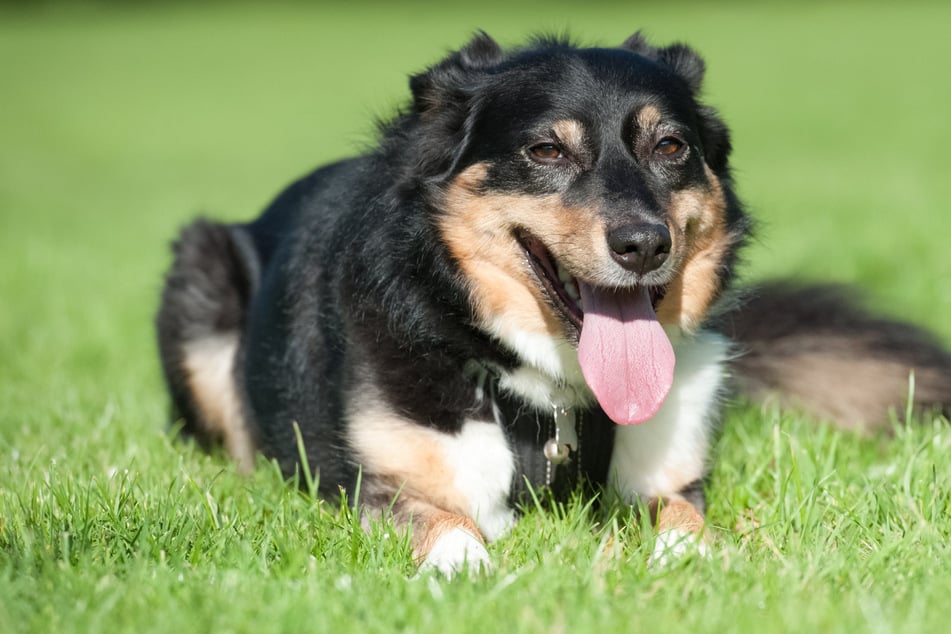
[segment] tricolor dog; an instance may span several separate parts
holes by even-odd
[[[300,467],[300,445],[325,497],[354,492],[360,478],[360,509],[370,517],[386,513],[411,533],[418,563],[448,572],[489,561],[484,544],[507,533],[528,487],[547,488],[559,499],[579,487],[596,488],[652,508],[661,536],[700,535],[703,527],[703,484],[722,401],[736,391],[754,397],[775,393],[821,416],[851,425],[885,420],[889,406],[901,406],[912,369],[920,405],[951,403],[951,357],[917,328],[866,314],[832,288],[774,284],[737,292],[732,287],[737,258],[752,225],[733,188],[729,131],[715,110],[698,100],[705,65],[694,51],[680,44],[657,48],[636,34],[616,48],[580,48],[559,39],[541,39],[509,51],[482,35],[411,80],[412,103],[382,128],[377,146],[362,156],[325,166],[292,184],[254,221],[238,225],[199,220],[182,230],[157,319],[161,358],[176,414],[202,443],[221,442],[244,469],[253,466],[256,451],[277,460],[288,476]]]

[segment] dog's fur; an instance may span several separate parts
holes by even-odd
[[[277,460],[287,475],[300,466],[295,423],[322,495],[353,494],[359,476],[361,509],[371,515],[390,510],[396,522],[410,528],[417,561],[448,571],[488,560],[482,542],[503,536],[515,519],[509,499],[518,460],[496,401],[504,396],[529,413],[559,407],[593,415],[597,432],[613,442],[607,486],[629,502],[640,501],[659,507],[658,526],[673,533],[702,531],[702,480],[722,398],[731,388],[755,398],[775,393],[818,414],[852,426],[880,422],[906,398],[909,372],[916,371],[916,396],[922,405],[951,403],[951,357],[924,333],[910,326],[869,316],[834,287],[765,286],[737,295],[730,290],[738,254],[751,225],[732,187],[729,131],[715,111],[697,100],[705,65],[683,44],[656,49],[636,34],[617,48],[582,48],[547,38],[510,52],[480,33],[467,46],[411,80],[412,106],[383,127],[379,147],[363,156],[324,167],[293,184],[253,223],[229,225],[197,220],[179,238],[157,321],[162,362],[177,415],[202,443],[222,442],[245,470],[252,467],[256,450]],[[667,399],[647,423],[618,426],[606,421],[582,371],[577,351],[583,319],[566,288],[570,284],[631,295],[647,292],[678,360]],[[571,282],[557,281],[556,266],[567,272]],[[499,394],[486,389],[486,376],[493,377]]]

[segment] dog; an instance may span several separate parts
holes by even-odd
[[[468,44],[410,80],[412,103],[381,128],[379,144],[362,156],[325,166],[292,184],[252,223],[226,224],[200,219],[181,231],[156,318],[160,356],[177,420],[205,446],[221,443],[244,471],[252,468],[258,451],[277,462],[288,477],[304,467],[317,475],[319,495],[339,498],[342,490],[367,518],[386,516],[410,534],[417,564],[449,574],[490,564],[485,544],[508,532],[527,493],[547,489],[557,501],[577,490],[607,492],[652,511],[662,550],[688,535],[703,545],[704,482],[722,405],[729,397],[776,398],[843,425],[872,427],[907,398],[909,373],[914,371],[916,407],[951,404],[951,356],[923,329],[868,313],[841,288],[777,283],[737,290],[734,280],[739,254],[753,227],[730,176],[730,132],[716,110],[698,100],[705,67],[699,54],[681,43],[657,48],[637,33],[615,48],[583,48],[559,38],[540,38],[508,51],[480,31]]]

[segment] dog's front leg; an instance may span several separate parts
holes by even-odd
[[[701,333],[692,337],[679,339],[675,344],[677,363],[673,385],[663,406],[652,419],[640,425],[617,426],[610,470],[612,487],[627,502],[649,501],[658,536],[651,562],[660,563],[691,550],[695,545],[702,552],[708,550],[702,540],[704,503],[702,485],[708,465],[711,436],[717,416],[723,381],[723,366],[730,344],[715,334]]]
[[[390,519],[399,532],[408,532],[414,561],[422,572],[435,571],[450,577],[465,571],[478,573],[491,569],[491,563],[485,546],[486,540],[476,521],[462,510],[457,508],[451,511],[439,507],[432,498],[418,497],[426,493],[418,490],[407,492],[391,486],[393,480],[369,477],[364,482],[364,492],[368,494],[361,504],[361,510],[364,520]]]
[[[391,521],[395,529],[401,533],[408,533],[414,561],[421,572],[436,571],[450,577],[465,571],[479,573],[492,567],[485,545],[486,540],[477,523],[461,509],[450,511],[440,507],[423,491],[416,490],[408,491],[396,487],[393,479],[368,476],[363,481],[360,505],[364,528],[369,529],[367,522],[385,518]]]
[[[415,423],[388,410],[367,408],[351,419],[350,440],[363,471],[363,481],[370,496],[362,498],[378,509],[392,508],[393,519],[397,525],[411,530],[414,556],[423,569],[435,569],[450,575],[461,570],[487,567],[489,557],[483,544],[505,534],[514,523],[514,512],[507,502],[514,472],[514,458],[501,428],[493,421],[465,420],[457,432],[444,432]]]
[[[704,532],[704,517],[705,503],[702,487],[707,458],[706,430],[702,428],[678,429],[672,421],[655,419],[637,427],[618,428],[611,468],[611,488],[625,501],[632,504],[647,502],[652,522],[658,532],[650,564],[662,565],[691,552],[708,553]]]

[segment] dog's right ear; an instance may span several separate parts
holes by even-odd
[[[470,85],[473,74],[499,64],[504,58],[503,50],[486,32],[478,31],[469,43],[423,73],[411,77],[410,86],[414,101],[414,110],[422,115],[445,106],[451,106],[465,100],[469,96],[466,87]]]
[[[480,75],[503,60],[504,54],[500,46],[484,32],[478,32],[468,44],[428,70],[411,78],[410,85],[413,96],[413,110],[419,118],[420,128],[415,137],[416,146],[413,150],[417,165],[413,172],[427,180],[441,181],[453,173],[470,144],[474,121],[479,112]]]

